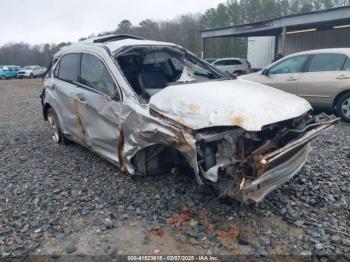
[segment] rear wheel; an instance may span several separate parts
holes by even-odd
[[[341,117],[343,121],[348,122],[350,122],[350,92],[348,92],[341,96],[337,102],[336,106],[337,114]]]
[[[240,71],[236,71],[232,73],[235,77],[237,77],[243,73]]]
[[[6,80],[6,77],[5,76],[1,76],[1,80]]]
[[[47,116],[48,122],[52,132],[52,139],[58,144],[67,144],[68,141],[64,135],[62,131],[59,123],[58,118],[55,112],[50,107],[47,112]]]

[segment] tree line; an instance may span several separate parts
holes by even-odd
[[[151,19],[142,20],[139,24],[134,25],[127,19],[121,21],[115,30],[98,33],[97,36],[112,34],[131,34],[143,37],[149,39],[176,43],[188,49],[198,55],[201,53],[201,45],[200,30],[203,29],[242,24],[255,22],[283,16],[297,14],[343,6],[350,5],[350,0],[227,0],[227,1],[207,10],[203,13],[184,14],[173,19],[156,21]],[[56,44],[30,45],[26,43],[11,43],[3,45],[0,49],[0,64],[16,64],[20,65],[33,64],[44,66],[48,64],[51,56],[63,46],[70,43],[63,43]],[[239,56],[245,56],[247,47],[247,38],[220,38],[218,39],[208,39],[206,46],[206,54],[210,57]],[[83,40],[97,35],[92,34],[78,40]]]

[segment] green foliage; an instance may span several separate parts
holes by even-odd
[[[188,49],[198,55],[201,55],[201,45],[200,30],[202,29],[236,25],[261,21],[283,16],[350,5],[350,0],[228,0],[214,8],[207,9],[203,14],[185,14],[170,20],[155,21],[150,19],[143,20],[138,25],[134,25],[128,20],[122,20],[114,31],[98,33],[98,36],[113,34],[134,34],[149,39],[176,43]],[[30,46],[24,43],[18,43],[14,44],[10,44],[0,47],[0,64],[35,64],[44,65],[48,63],[50,56],[60,48],[69,43],[61,43],[57,45]],[[247,48],[247,38],[219,38],[206,40],[206,57],[245,56]],[[79,41],[96,36],[92,34],[87,37],[81,37]]]

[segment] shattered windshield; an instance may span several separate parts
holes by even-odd
[[[124,52],[117,54],[115,58],[124,74],[124,76],[137,95],[147,103],[149,98],[155,94],[168,86],[202,82],[223,79],[229,79],[229,77],[202,60],[187,52],[178,48],[170,47],[133,47]]]

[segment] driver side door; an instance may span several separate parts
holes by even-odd
[[[106,157],[114,162],[118,162],[118,155],[117,151],[121,126],[121,114],[122,106],[119,93],[116,82],[105,63],[96,55],[88,53],[83,53],[81,58],[80,75],[76,95],[76,99],[78,103],[77,110],[78,121],[83,135],[83,143],[98,153]]]
[[[287,58],[283,60],[277,64],[268,69],[268,75],[262,75],[261,78],[262,81],[260,83],[277,88],[278,89],[294,94],[298,94],[298,88],[299,80],[301,76],[305,66],[308,56],[309,55],[298,55],[300,56],[295,56]]]

